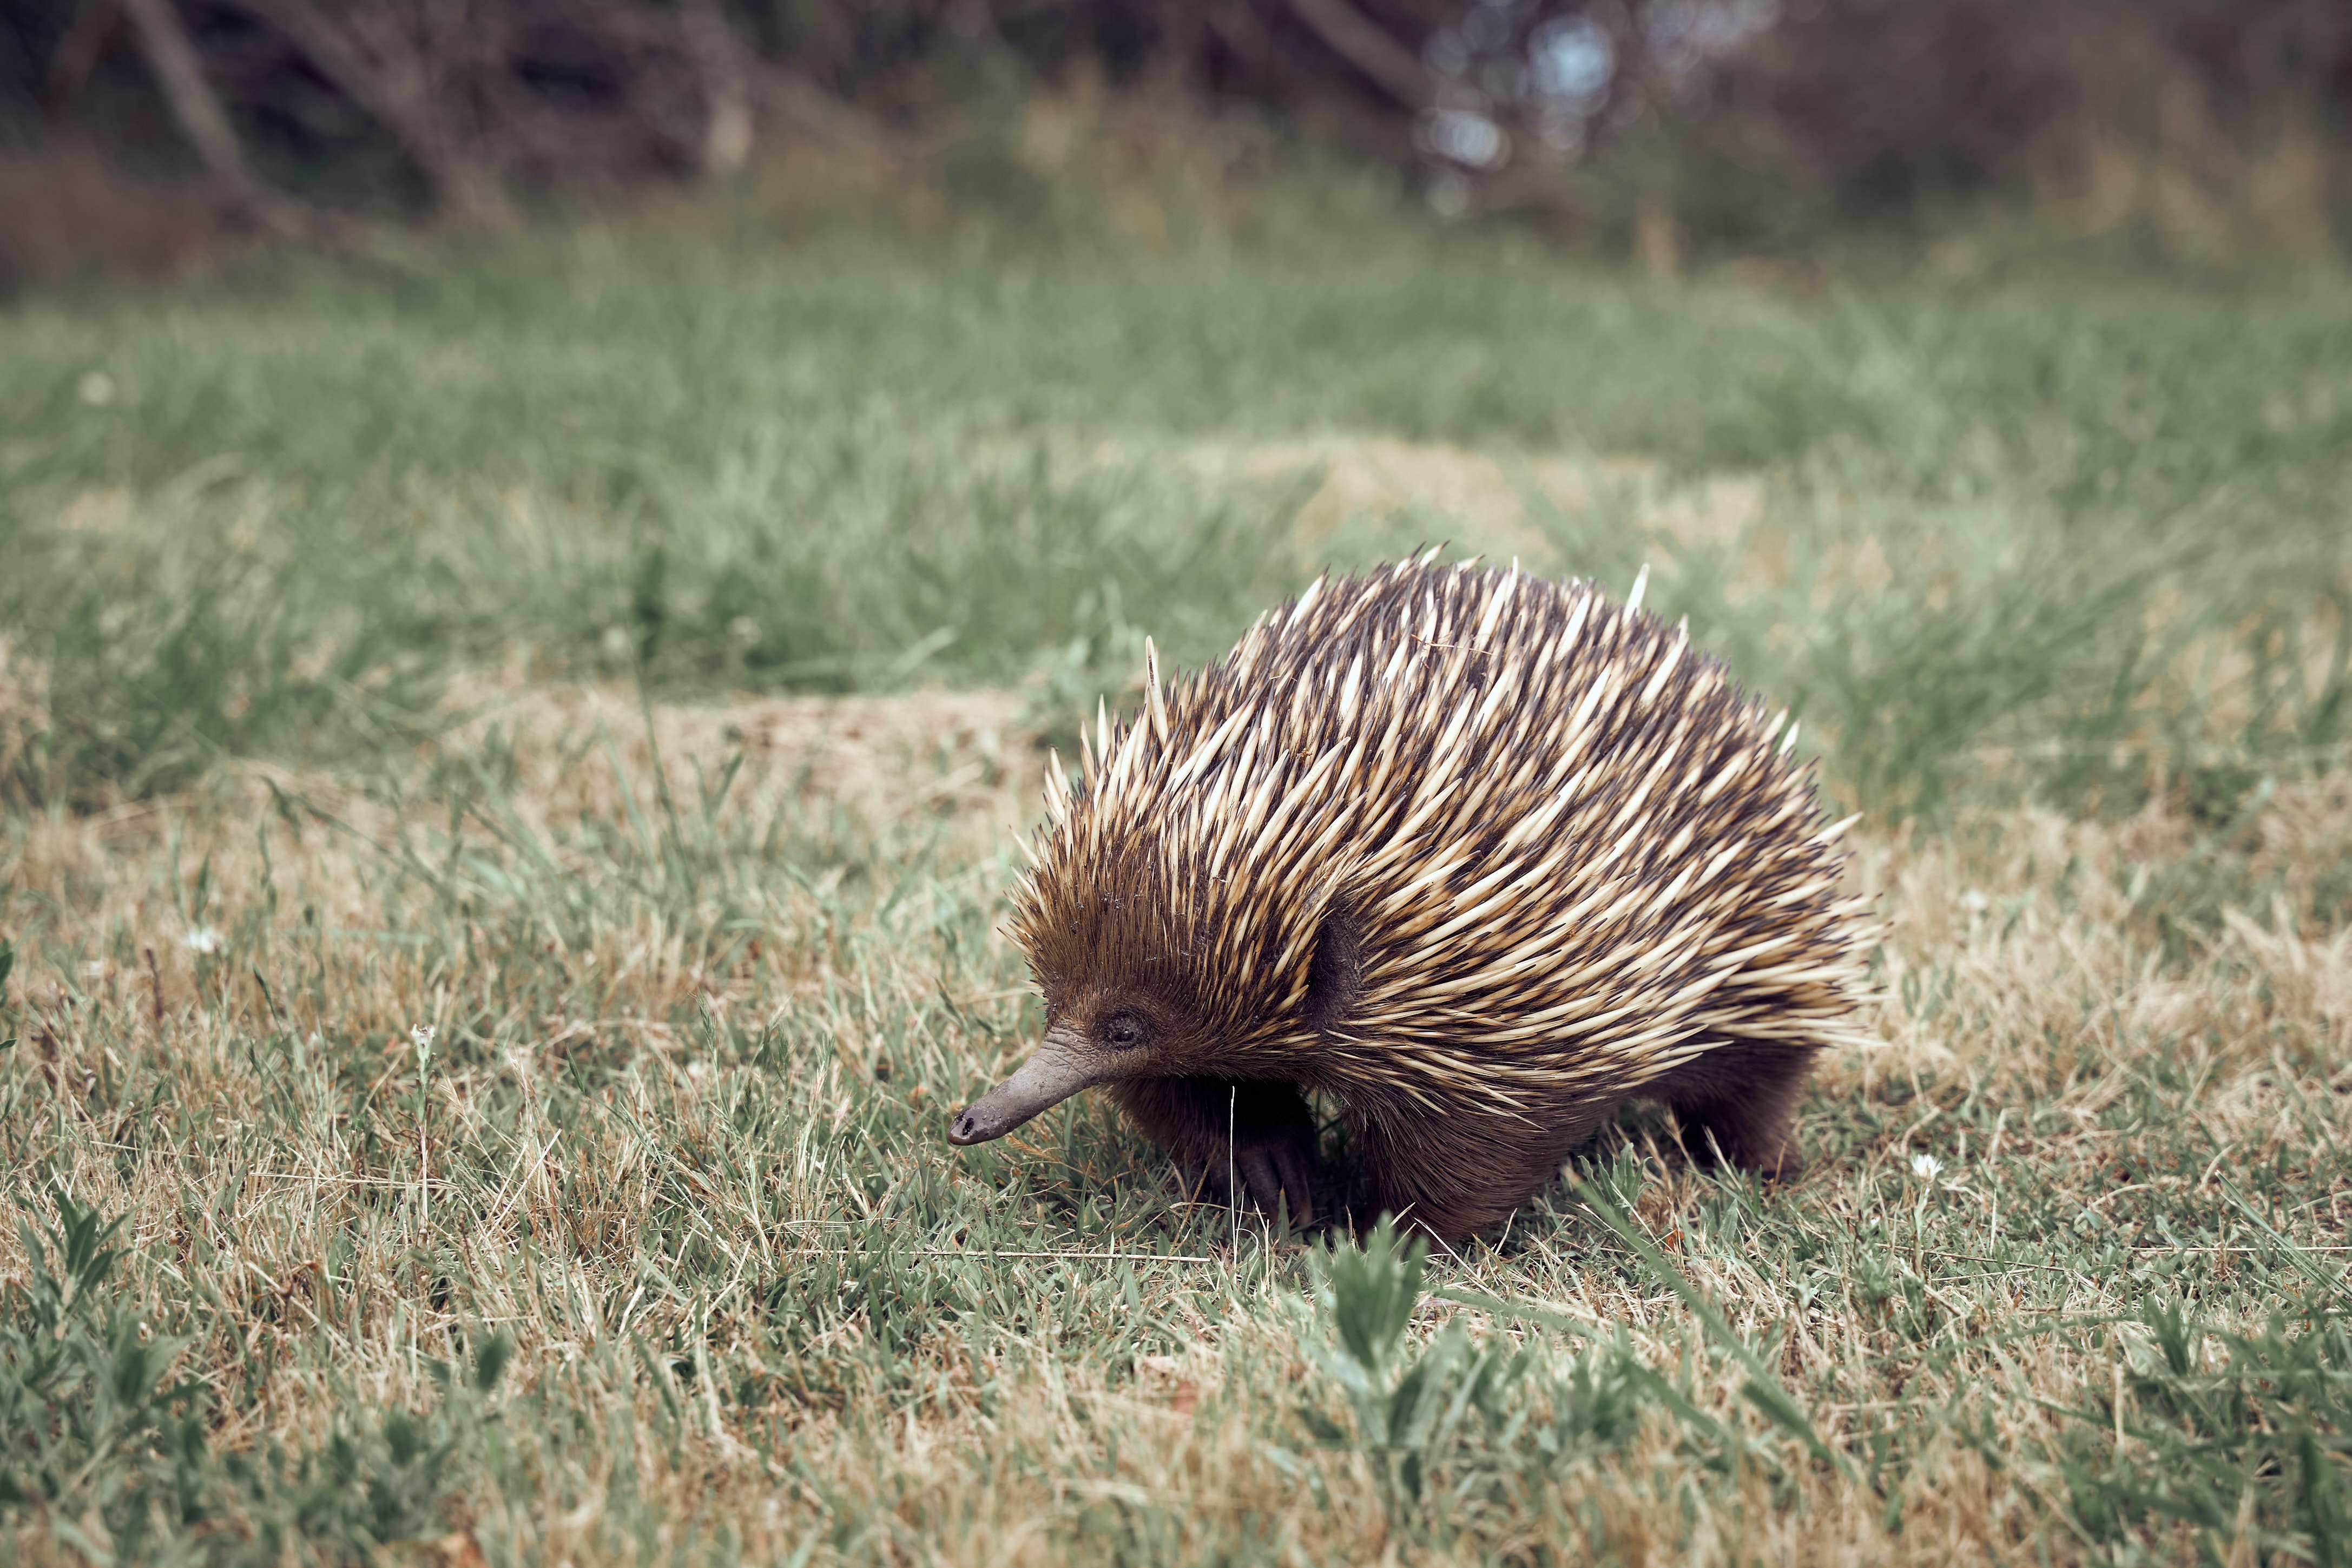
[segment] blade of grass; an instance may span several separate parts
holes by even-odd
[[[1825,1444],[1803,1410],[1707,1298],[1666,1258],[1597,1185],[1571,1173],[1571,1188],[1643,1263],[1655,1279],[1681,1298],[1715,1342],[1736,1359],[1750,1374],[1740,1392],[1766,1416],[1801,1440],[1812,1454],[1851,1482],[1855,1477],[1847,1457]]]

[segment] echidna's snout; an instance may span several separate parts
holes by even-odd
[[[956,1145],[972,1145],[999,1138],[1041,1112],[1108,1077],[1109,1064],[1077,1042],[1051,1030],[1035,1052],[1013,1076],[965,1108],[950,1126],[949,1140]]]

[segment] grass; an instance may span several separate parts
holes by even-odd
[[[1841,293],[1810,305],[1721,286],[1629,283],[1399,232],[1360,261],[1200,255],[1120,264],[962,254],[925,260],[826,246],[771,258],[652,239],[542,241],[380,280],[284,267],[150,300],[20,304],[5,323],[10,372],[0,384],[0,609],[47,676],[58,723],[23,786],[45,797],[184,781],[222,751],[334,757],[432,698],[448,670],[510,661],[558,677],[646,671],[663,689],[827,689],[1059,679],[1066,706],[1129,679],[1144,628],[1185,661],[1210,658],[1311,563],[1371,560],[1464,524],[1433,510],[1302,550],[1288,526],[1316,472],[1219,473],[1197,457],[1329,434],[1385,434],[1523,457],[1654,458],[1663,468],[1531,519],[1527,552],[1546,567],[1630,582],[1656,487],[1725,471],[1769,477],[1761,513],[1661,539],[1660,601],[1841,742],[1842,776],[1868,805],[1934,800],[1991,744],[2038,750],[2017,783],[2078,801],[2167,767],[2249,774],[2326,760],[2346,725],[2343,487],[2352,426],[2352,311],[2326,283],[2230,297],[2053,284],[1973,297],[1918,289]],[[2218,683],[2189,663],[2242,661]]]
[[[1200,251],[1137,261],[814,246],[779,257],[637,237],[540,238],[383,278],[283,267],[155,295],[23,300],[0,320],[0,1177],[23,1227],[0,1247],[0,1518],[15,1558],[530,1561],[2343,1562],[2352,1555],[2347,1139],[2352,1137],[2352,649],[2342,512],[2352,455],[2352,309],[2329,279],[2231,295],[2051,284],[1789,297],[1567,273],[1534,257],[1403,232],[1349,255]],[[1149,1148],[1085,1098],[996,1146],[949,1149],[945,1115],[1019,1058],[1038,1017],[998,923],[1051,733],[1133,678],[1141,636],[1199,660],[1311,569],[1448,535],[1622,586],[1648,561],[1652,599],[1801,715],[1832,797],[1868,808],[1853,872],[1888,914],[1872,1051],[1826,1061],[1803,1114],[1808,1175],[1769,1191],[1685,1159],[1669,1118],[1630,1111],[1499,1237],[1424,1261],[1381,1237],[1333,1252],[1184,1202]]]

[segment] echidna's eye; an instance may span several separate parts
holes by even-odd
[[[1099,1035],[1104,1043],[1116,1048],[1126,1049],[1140,1046],[1145,1040],[1145,1031],[1139,1020],[1130,1015],[1119,1014],[1109,1018],[1099,1027]]]

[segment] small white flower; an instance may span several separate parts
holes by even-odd
[[[1915,1176],[1924,1181],[1933,1181],[1941,1172],[1942,1166],[1939,1161],[1932,1154],[1922,1152],[1914,1155],[1910,1162],[1910,1167]]]
[[[226,942],[223,935],[216,928],[207,925],[189,931],[183,937],[183,945],[194,952],[208,955],[218,952]]]
[[[92,960],[82,964],[81,973],[84,977],[90,980],[97,980],[104,978],[108,971],[108,964],[102,960]]]
[[[436,1033],[435,1027],[429,1025],[412,1027],[411,1036],[421,1068],[430,1055]]]
[[[1981,913],[1990,908],[1990,899],[1979,889],[1969,889],[1960,895],[1958,901],[1964,910],[1972,915]]]

